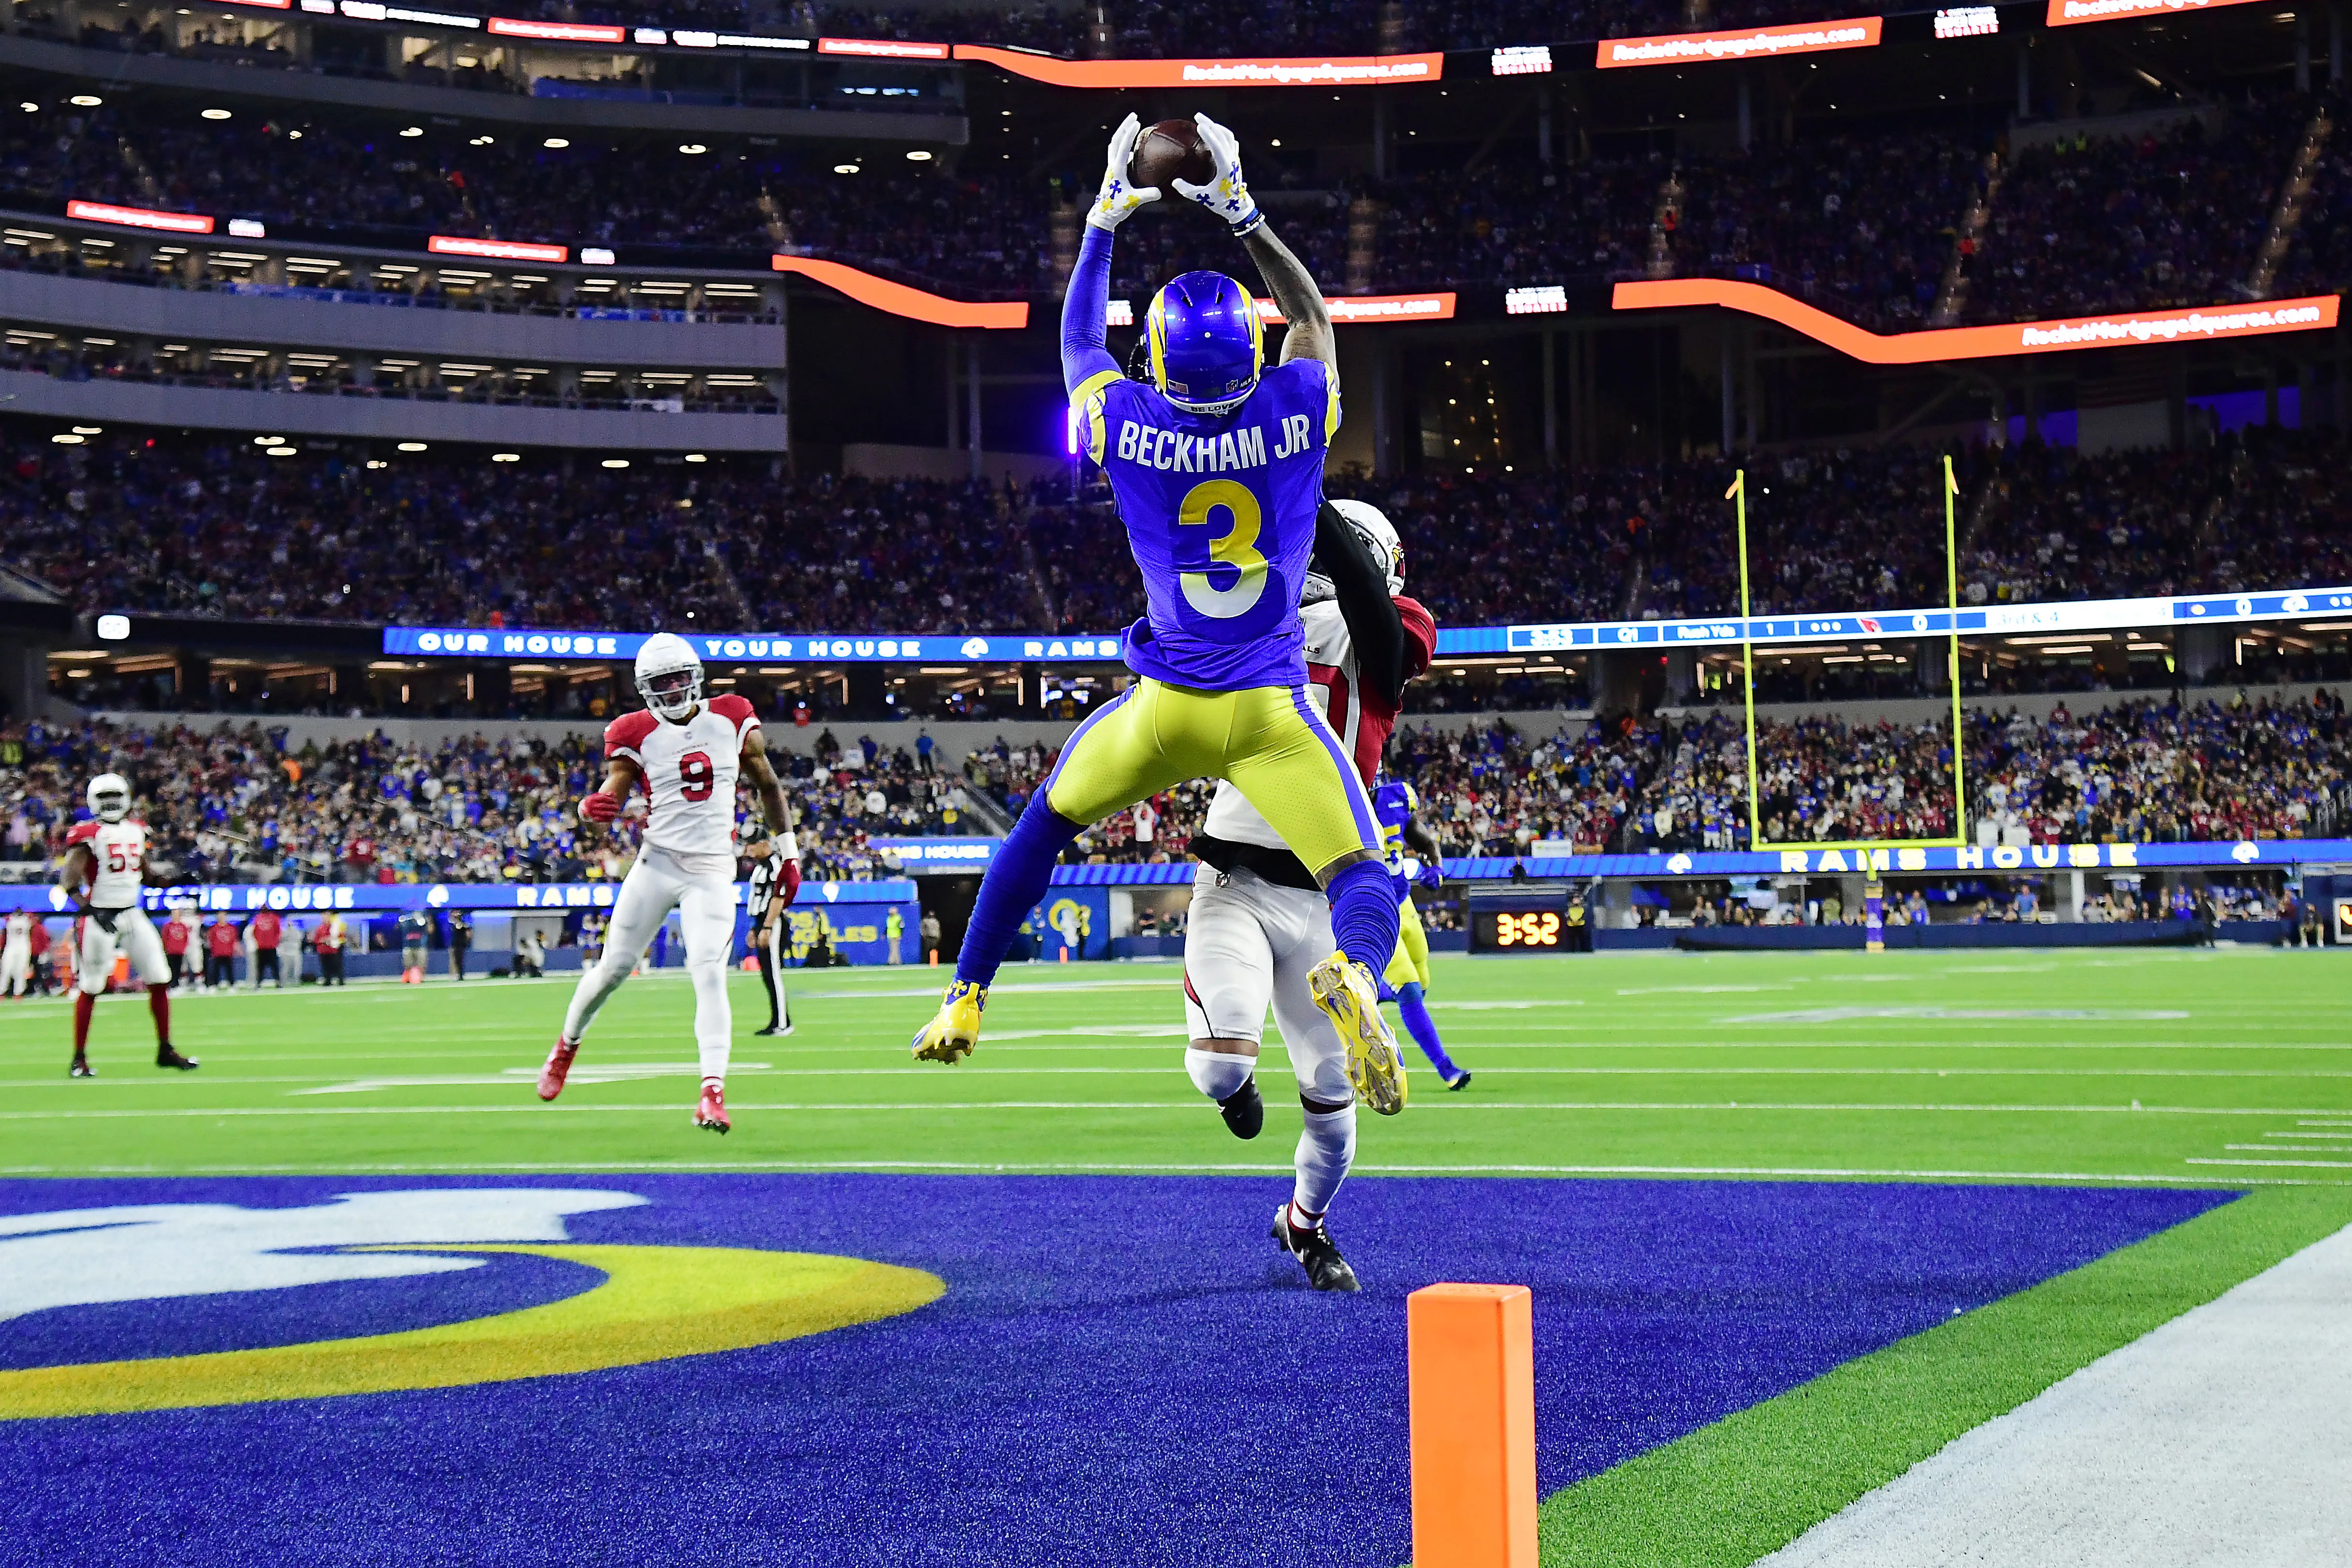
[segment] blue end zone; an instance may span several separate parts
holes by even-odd
[[[155,1202],[314,1205],[342,1192],[456,1185],[616,1187],[653,1201],[572,1218],[575,1241],[768,1247],[872,1258],[940,1274],[948,1294],[908,1316],[748,1351],[522,1384],[132,1415],[0,1422],[0,1486],[11,1501],[0,1561],[68,1563],[540,1564],[1191,1564],[1207,1563],[1392,1565],[1409,1555],[1402,1297],[1434,1279],[1519,1281],[1535,1289],[1540,1486],[1548,1493],[1893,1342],[2207,1211],[2228,1194],[2074,1188],[1360,1179],[1341,1195],[1334,1229],[1368,1284],[1360,1298],[1315,1296],[1265,1234],[1281,1188],[1246,1179],[707,1175],[437,1182],[375,1179],[0,1183],[0,1214]],[[466,1274],[39,1312],[0,1323],[0,1367],[184,1352],[411,1328],[555,1299],[593,1276],[542,1259],[506,1257]]]

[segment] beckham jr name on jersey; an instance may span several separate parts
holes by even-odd
[[[1339,425],[1338,384],[1321,361],[1300,357],[1265,371],[1253,395],[1227,416],[1192,414],[1174,406],[1152,386],[1134,381],[1111,381],[1087,399],[1085,414],[1088,452],[1110,481],[1147,593],[1148,615],[1129,633],[1127,663],[1140,676],[1200,689],[1223,691],[1265,686],[1297,687],[1307,678],[1297,607],[1320,500],[1326,447]]]

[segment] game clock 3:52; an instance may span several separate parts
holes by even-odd
[[[1572,920],[1566,889],[1528,886],[1513,889],[1511,893],[1474,894],[1468,902],[1469,948],[1473,953],[1541,953],[1582,951],[1580,922]]]

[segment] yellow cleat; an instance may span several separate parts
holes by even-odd
[[[912,1053],[916,1058],[953,1064],[972,1052],[978,1040],[986,994],[986,987],[958,980],[949,985],[937,1016],[913,1037]]]
[[[1404,1109],[1409,1095],[1407,1076],[1393,1034],[1379,1008],[1377,989],[1369,970],[1336,952],[1315,966],[1307,978],[1311,1000],[1331,1021],[1346,1047],[1346,1070],[1358,1099],[1381,1115],[1395,1115]]]

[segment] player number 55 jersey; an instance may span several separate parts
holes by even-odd
[[[127,908],[139,902],[143,878],[143,863],[148,846],[148,831],[142,822],[128,818],[120,822],[86,821],[74,826],[68,834],[68,846],[87,845],[95,861],[89,897],[91,905],[105,909]]]
[[[667,722],[646,710],[623,715],[607,726],[606,758],[625,757],[640,768],[651,801],[645,844],[668,852],[686,855],[733,854],[736,795],[743,738],[760,722],[748,700],[732,694],[708,699],[685,723]]]

